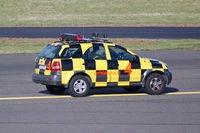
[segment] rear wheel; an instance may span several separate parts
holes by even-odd
[[[90,88],[89,82],[87,78],[82,75],[77,75],[71,79],[68,90],[69,94],[75,97],[82,97],[87,96],[88,93]]]
[[[158,95],[163,93],[166,86],[166,84],[165,80],[162,75],[161,75],[157,73],[155,73],[151,74],[146,80],[145,87],[146,92],[151,95]]]
[[[132,87],[124,87],[124,89],[128,92],[133,93],[139,91],[141,88],[141,86],[136,86]]]
[[[62,86],[56,86],[50,85],[46,85],[46,87],[49,93],[50,92],[52,94],[60,94],[64,92],[65,90],[66,89]]]

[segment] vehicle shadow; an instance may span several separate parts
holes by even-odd
[[[90,90],[88,95],[91,95],[89,96],[94,95],[109,94],[130,94],[130,92],[128,92],[121,87],[116,87],[114,88],[98,88],[92,89]],[[171,87],[166,87],[166,88],[163,94],[175,92],[178,92],[179,90],[179,89]],[[138,92],[134,92],[135,94],[146,93],[144,88],[141,88]],[[44,91],[40,91],[39,93],[45,94],[49,95],[50,94],[52,93],[50,93],[46,90],[42,90]],[[66,91],[60,94],[52,94],[53,95],[69,95],[68,91],[67,93],[67,88]]]
[[[166,93],[179,92],[179,89],[171,87],[166,87],[165,91],[163,92]]]
[[[121,87],[118,87],[114,88],[106,88],[94,89],[90,90],[89,95],[108,94],[129,94],[133,93],[135,94],[146,93],[145,89],[143,88],[142,88],[137,92],[128,92]],[[179,90],[179,89],[171,87],[166,87],[166,88],[163,94],[175,92],[178,92]]]
[[[57,94],[53,94],[47,91],[48,90],[42,90],[44,91],[39,91],[39,93],[49,95],[70,95],[66,92],[68,91],[66,91],[62,93]]]

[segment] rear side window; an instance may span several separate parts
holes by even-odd
[[[42,50],[39,55],[40,57],[51,58],[57,58],[58,56],[58,54],[61,48],[61,46],[57,46],[49,45],[44,48]]]
[[[69,57],[76,58],[81,58],[82,57],[82,53],[80,45],[71,45],[70,48],[66,48],[62,53],[61,57],[64,58],[71,58]]]

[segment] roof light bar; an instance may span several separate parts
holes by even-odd
[[[77,34],[63,33],[65,34],[61,34],[60,37],[61,41],[81,41],[83,38],[81,35]]]
[[[73,38],[77,41],[80,41],[84,38],[80,35],[77,35]]]

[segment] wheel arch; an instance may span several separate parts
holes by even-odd
[[[75,73],[70,79],[67,85],[64,86],[67,88],[69,87],[69,83],[71,82],[72,78],[78,75],[82,75],[83,76],[87,79],[88,79],[90,87],[92,87],[92,81],[89,75],[84,72],[80,71],[81,72],[75,72]]]
[[[162,75],[165,80],[165,83],[168,83],[168,79],[165,73],[161,71],[155,70],[157,71],[148,70],[146,71],[145,72],[142,76],[143,76],[142,79],[142,87],[146,86],[145,85],[146,80],[150,75],[154,73],[158,73],[158,74]]]

